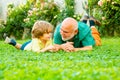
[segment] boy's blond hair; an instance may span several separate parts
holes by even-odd
[[[31,33],[32,34],[32,38],[40,38],[38,37],[43,36],[44,32],[45,33],[53,32],[53,24],[52,26],[49,22],[45,21],[36,21],[33,26]]]

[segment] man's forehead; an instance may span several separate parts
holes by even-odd
[[[69,33],[67,32],[72,32],[74,30],[72,29],[68,26],[69,27],[61,26],[60,30],[61,29],[63,31]]]
[[[70,31],[74,29],[74,26],[70,24],[63,24],[62,26],[61,24],[61,29],[70,30]]]
[[[62,25],[61,28],[61,29],[66,30],[70,30],[70,26],[66,25]]]

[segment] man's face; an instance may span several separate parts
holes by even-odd
[[[70,27],[66,27],[62,26],[60,30],[60,33],[62,37],[62,40],[65,41],[69,40],[73,38],[75,34],[75,30]]]

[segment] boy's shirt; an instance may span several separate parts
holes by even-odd
[[[47,47],[52,44],[52,40],[50,38],[49,42],[48,40],[45,46],[39,39],[35,38],[33,38],[31,42],[25,46],[24,50],[38,52],[40,52],[40,50],[46,47]]]

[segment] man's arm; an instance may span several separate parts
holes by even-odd
[[[54,45],[56,50],[63,50],[67,52],[71,52],[75,50],[74,49],[73,42],[67,42],[63,44],[56,44]]]
[[[73,43],[74,42],[66,42],[68,43],[60,44],[62,45],[56,44],[55,43],[56,47],[55,46],[56,50],[64,50],[64,51],[68,52],[81,51],[90,50],[94,49],[92,47],[92,45],[88,46],[86,46],[79,48],[74,48]]]
[[[86,50],[92,50],[92,45],[90,46],[86,46],[79,48],[74,48],[75,51],[78,51],[83,50],[81,51]]]

